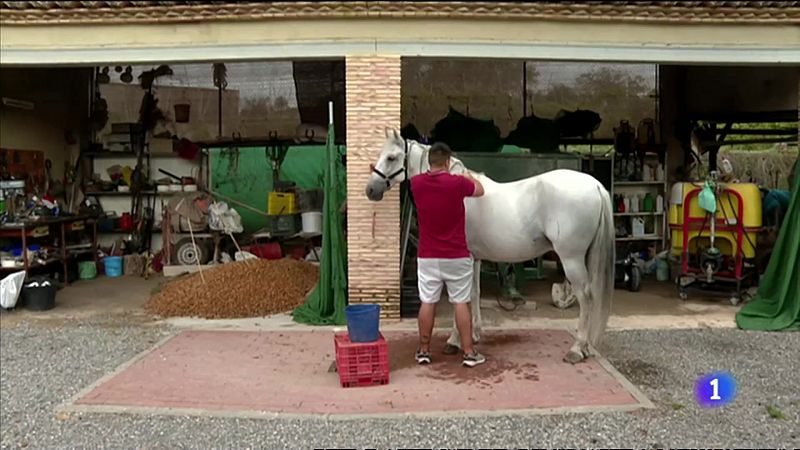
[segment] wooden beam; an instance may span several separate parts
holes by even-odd
[[[786,122],[796,123],[798,118],[798,110],[793,110],[770,111],[758,112],[720,113],[701,113],[687,114],[687,119],[691,120],[721,123],[763,123]]]
[[[775,136],[792,135],[796,136],[798,133],[798,128],[780,128],[778,129],[733,129],[729,131],[728,135],[732,136],[735,135],[773,135]]]

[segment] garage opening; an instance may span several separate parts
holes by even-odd
[[[616,231],[618,295],[625,306],[625,291],[654,293],[651,307],[676,292],[676,278],[704,270],[704,252],[712,245],[710,230],[694,232],[685,249],[680,237],[684,219],[676,212],[690,186],[701,185],[714,171],[721,181],[747,186],[742,208],[752,215],[742,242],[734,242],[722,230],[714,242],[724,255],[711,268],[719,282],[707,290],[738,303],[756,286],[774,243],[764,237],[780,225],[781,211],[763,212],[765,198],[789,190],[790,173],[797,162],[797,68],[725,66],[690,66],[623,63],[424,58],[402,59],[402,120],[404,137],[426,143],[446,142],[470,169],[482,171],[497,181],[513,181],[557,168],[570,168],[592,174],[612,193]],[[484,298],[496,297],[499,309],[516,309],[538,293],[552,292],[542,281],[561,283],[564,275],[553,252],[524,264],[484,264]],[[416,288],[414,204],[407,189],[403,191],[401,252],[402,270],[402,316],[415,317],[419,304]],[[647,308],[647,302],[638,301],[632,308]],[[563,309],[572,303],[551,301]]]
[[[320,216],[323,206],[329,120],[334,126],[336,161],[344,167],[345,113],[344,59],[189,64],[169,63],[146,65],[114,64],[77,68],[2,68],[2,143],[4,218],[4,270],[55,279],[67,284],[105,274],[116,277],[116,258],[121,259],[121,274],[139,275],[161,271],[171,276],[207,270],[212,266],[247,257],[274,260],[292,259],[298,263],[281,268],[290,290],[253,309],[252,299],[235,300],[227,312],[208,304],[195,311],[164,311],[160,313],[224,317],[281,312],[298,306],[316,283],[322,236]],[[344,169],[339,170],[338,188],[344,196]],[[223,202],[225,211],[209,212]],[[245,279],[233,284],[249,285]]]

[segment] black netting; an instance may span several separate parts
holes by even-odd
[[[346,136],[345,119],[345,64],[343,60],[335,61],[293,61],[293,70],[299,113],[302,122],[326,126],[328,122],[328,101],[334,101],[334,120],[336,144],[344,144]]]

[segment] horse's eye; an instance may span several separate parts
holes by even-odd
[[[387,157],[387,159],[389,162],[394,162],[396,159],[396,157],[395,156],[391,156]]]

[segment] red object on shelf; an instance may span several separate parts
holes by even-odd
[[[133,229],[133,221],[132,216],[128,213],[123,213],[119,219],[119,229],[127,231]]]
[[[276,243],[267,243],[265,244],[253,245],[245,249],[245,250],[262,259],[272,260],[281,259],[283,255],[282,254],[282,250],[280,244]]]
[[[334,339],[336,358],[336,365],[341,387],[356,387],[384,385],[389,383],[388,345],[381,333],[378,341],[367,343],[351,343],[347,332],[334,334]]]

